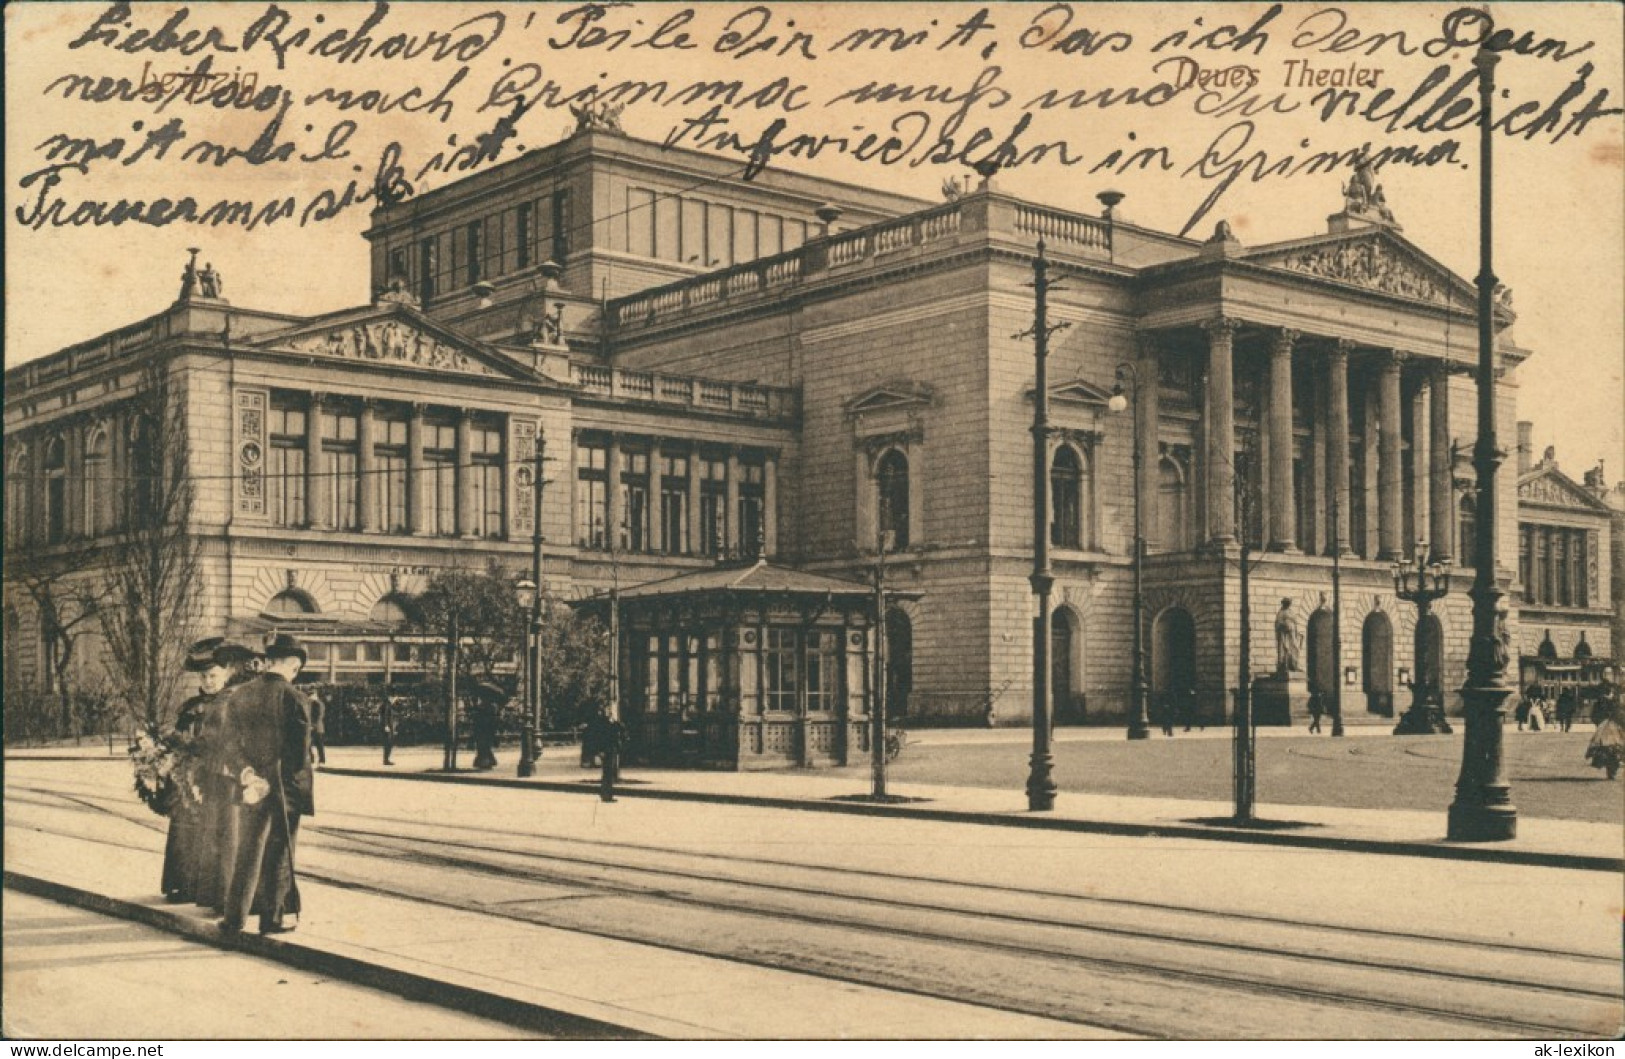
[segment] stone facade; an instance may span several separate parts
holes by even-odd
[[[1341,663],[1311,642],[1311,663],[1340,674],[1348,718],[1391,716],[1398,672],[1413,669],[1414,608],[1395,601],[1389,565],[1424,541],[1431,556],[1470,566],[1459,536],[1474,428],[1474,292],[1379,217],[1286,243],[1244,248],[1224,227],[1204,243],[1014,199],[992,183],[940,205],[771,169],[746,184],[718,160],[587,128],[557,145],[376,213],[369,234],[374,304],[310,320],[188,296],[151,319],[7,372],[8,540],[23,555],[93,560],[111,526],[69,506],[59,527],[45,524],[54,476],[87,483],[124,459],[117,445],[93,468],[85,460],[95,423],[113,424],[143,361],[161,361],[184,384],[211,622],[253,630],[298,623],[335,680],[394,677],[385,603],[413,592],[432,569],[495,557],[519,570],[530,554],[532,496],[523,469],[538,435],[546,444],[544,531],[549,590],[570,598],[686,572],[761,543],[778,562],[845,578],[867,578],[888,529],[887,583],[915,595],[889,625],[910,644],[907,713],[918,720],[1021,724],[1031,711],[1033,395],[1032,266],[1040,239],[1060,288],[1051,299],[1050,393],[1058,719],[1119,724],[1129,711],[1136,509],[1147,541],[1143,616],[1155,693],[1192,689],[1204,717],[1222,718],[1239,674],[1242,543],[1252,551],[1251,672],[1274,669],[1272,620],[1283,597],[1299,623],[1324,632],[1335,558],[1342,577]],[[1460,686],[1470,620],[1465,570],[1441,606],[1447,690]],[[1497,424],[1510,437],[1522,351],[1501,306]],[[1518,492],[1508,466],[1498,512],[1500,576],[1516,579]],[[42,635],[25,599],[8,595],[8,662],[26,665]],[[1132,400],[1118,413],[1110,399],[1120,376]],[[45,458],[60,436],[62,469]]]

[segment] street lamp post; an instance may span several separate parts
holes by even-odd
[[[1497,471],[1504,457],[1497,444],[1495,421],[1495,339],[1493,313],[1496,280],[1492,265],[1492,161],[1494,68],[1499,59],[1489,44],[1503,35],[1487,33],[1474,61],[1479,74],[1480,114],[1480,270],[1477,278],[1478,298],[1477,437],[1474,453],[1478,502],[1474,548],[1473,622],[1463,695],[1465,729],[1462,764],[1454,800],[1448,811],[1448,839],[1456,841],[1495,841],[1515,838],[1517,815],[1502,765],[1502,733],[1506,700],[1512,691],[1505,683],[1508,654],[1502,592],[1496,581]]]
[[[1052,774],[1051,731],[1051,664],[1050,657],[1052,626],[1050,602],[1054,581],[1050,558],[1048,442],[1049,438],[1047,364],[1049,327],[1047,316],[1048,270],[1044,241],[1039,240],[1034,264],[1035,313],[1033,333],[1035,345],[1035,377],[1033,441],[1033,485],[1034,563],[1030,583],[1037,599],[1038,613],[1034,620],[1032,725],[1033,746],[1026,788],[1030,812],[1053,810],[1057,788]]]
[[[1344,737],[1343,712],[1342,642],[1342,601],[1341,556],[1343,549],[1337,499],[1335,493],[1331,499],[1331,518],[1333,527],[1332,564],[1332,651],[1333,659],[1329,706],[1332,718],[1332,737]]]
[[[871,710],[872,720],[871,749],[872,783],[871,797],[877,801],[885,800],[887,795],[886,743],[887,737],[887,665],[885,620],[886,610],[886,557],[893,534],[885,528],[887,504],[883,496],[881,526],[877,541],[877,559],[874,571],[875,648],[873,689]]]
[[[1126,735],[1131,741],[1149,738],[1148,694],[1149,690],[1143,635],[1144,617],[1143,575],[1145,543],[1142,509],[1142,465],[1144,457],[1140,425],[1140,379],[1136,366],[1124,361],[1116,369],[1116,384],[1108,403],[1109,411],[1119,414],[1129,406],[1123,386],[1125,374],[1132,380],[1133,389],[1132,452],[1134,523],[1133,560],[1133,609],[1131,710]]]
[[[1442,669],[1441,660],[1427,657],[1438,645],[1429,646],[1427,628],[1432,603],[1449,593],[1449,571],[1447,562],[1427,563],[1428,543],[1419,539],[1411,563],[1395,560],[1392,571],[1396,598],[1417,606],[1417,618],[1413,643],[1412,703],[1393,730],[1395,734],[1449,734],[1452,730],[1445,718],[1442,699],[1442,687],[1431,680],[1431,674]]]
[[[517,773],[520,778],[534,775],[537,761],[541,755],[540,747],[542,703],[542,640],[545,594],[543,576],[543,553],[544,539],[542,521],[544,480],[543,475],[545,443],[538,433],[532,470],[533,513],[532,562],[531,581],[534,586],[534,597],[531,606],[529,634],[527,645],[527,709],[522,731],[521,753]]]

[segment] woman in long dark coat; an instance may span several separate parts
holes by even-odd
[[[225,671],[224,691],[208,697],[201,710],[197,742],[198,786],[201,796],[193,871],[193,900],[199,905],[221,911],[237,846],[236,813],[234,803],[237,783],[230,770],[231,757],[223,739],[228,724],[232,689],[250,677],[249,664],[255,656],[251,649],[228,641],[214,651],[214,666]]]
[[[174,733],[192,746],[194,752],[180,767],[174,779],[177,789],[170,811],[170,824],[162,871],[161,887],[166,900],[177,904],[195,899],[204,811],[200,795],[201,766],[196,752],[205,717],[216,700],[224,696],[230,670],[216,663],[216,650],[225,644],[224,637],[213,637],[198,641],[189,648],[183,669],[198,676],[200,692],[182,703],[175,720]]]

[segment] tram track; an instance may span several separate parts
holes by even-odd
[[[467,910],[470,906],[435,892],[434,872],[457,878],[484,877],[547,890],[547,895],[476,907],[484,914],[603,936],[1144,1036],[1201,1036],[1204,1029],[1180,1028],[1180,1019],[1156,1021],[1058,990],[1036,999],[993,982],[967,990],[934,985],[932,969],[958,962],[1008,965],[1045,980],[1084,974],[1162,993],[1175,982],[1208,1000],[1238,993],[1312,1011],[1329,1005],[1381,1019],[1420,1020],[1463,1036],[1546,1036],[1595,1031],[1580,1017],[1583,1004],[1617,1003],[1618,994],[1570,980],[1568,984],[1308,951],[1285,952],[1245,941],[1159,935],[1068,915],[1044,917],[964,905],[1033,894],[979,883],[752,857],[483,828],[477,841],[377,829],[396,825],[466,834],[471,830],[383,816],[334,814],[372,827],[328,823],[309,827],[302,848],[317,848],[334,857],[362,857],[396,865],[391,872],[353,872],[302,862],[301,873],[329,884]],[[1289,929],[1337,942],[1350,933],[1399,946],[1463,950],[1454,957],[1465,965],[1523,957],[1573,965],[1576,979],[1614,962],[1590,953],[1560,953],[1497,942],[1342,927],[1252,915],[1252,927]],[[1148,914],[1222,921],[1224,913],[1055,892],[1043,895],[1099,912],[1134,904]],[[668,927],[675,920],[705,920],[760,939],[752,943],[686,942]],[[965,898],[952,906],[861,890],[878,885],[948,888]],[[1444,992],[1439,986],[1488,994],[1475,1012],[1408,998]],[[90,810],[161,831],[158,822],[137,820],[68,791],[45,792]],[[1572,1018],[1529,1019],[1499,1013],[1527,1010],[1530,991],[1545,997],[1540,1009],[1567,1008]],[[1350,993],[1321,983],[1330,973],[1373,978]],[[379,883],[404,862],[421,869],[416,885]],[[559,889],[613,905],[618,921],[584,901],[559,901]],[[853,957],[866,946],[901,951],[870,962]],[[1114,956],[1109,949],[1148,946],[1155,957]],[[638,856],[690,861],[684,866],[622,862]],[[799,873],[793,882],[751,876],[764,871]],[[1302,985],[1282,980],[1281,968],[1302,969]],[[1191,961],[1194,951],[1206,951],[1224,959]],[[1272,960],[1278,965],[1273,979],[1259,969]]]

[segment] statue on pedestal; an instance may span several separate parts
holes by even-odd
[[[219,272],[213,269],[212,263],[206,263],[202,271],[197,276],[199,295],[204,298],[217,299],[222,298],[223,280]]]
[[[1275,620],[1275,630],[1277,649],[1277,675],[1285,675],[1302,670],[1302,637],[1295,621],[1290,612],[1292,601],[1289,597],[1281,600],[1281,605]]]

